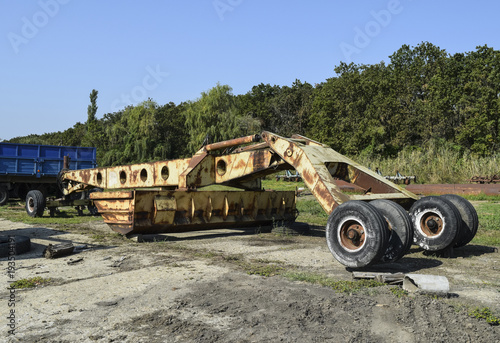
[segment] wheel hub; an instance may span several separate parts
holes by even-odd
[[[427,213],[426,215],[422,216],[420,224],[423,233],[428,236],[432,237],[433,236],[439,235],[443,229],[443,222],[441,218],[437,214],[433,213]]]
[[[28,207],[30,211],[33,211],[34,207],[34,202],[33,198],[30,197],[28,200]]]
[[[348,221],[342,225],[340,232],[340,242],[343,247],[349,250],[356,250],[363,246],[365,239],[365,232],[362,226],[358,222],[352,221]]]

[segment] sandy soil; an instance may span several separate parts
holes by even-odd
[[[249,275],[243,266],[255,264],[278,266],[285,269],[312,272],[342,280],[352,280],[351,272],[335,261],[329,252],[321,229],[314,229],[306,236],[278,236],[271,233],[256,234],[254,230],[225,230],[165,235],[166,241],[151,243],[120,239],[110,232],[105,224],[95,222],[79,225],[92,231],[77,230],[61,231],[49,228],[39,228],[0,219],[0,234],[22,234],[32,238],[32,252],[16,256],[15,280],[39,276],[53,280],[47,286],[15,291],[16,335],[8,335],[9,295],[6,257],[1,259],[0,293],[3,323],[0,341],[17,342],[318,342],[500,342],[500,326],[491,326],[484,321],[467,316],[467,307],[488,307],[500,315],[500,255],[495,248],[471,245],[456,251],[456,258],[438,258],[425,255],[416,247],[398,263],[374,266],[369,270],[444,275],[449,279],[451,292],[448,298],[414,294],[397,298],[390,290],[390,286],[367,288],[354,294],[338,293],[330,288],[303,282],[291,281],[281,276]],[[70,256],[50,260],[42,257],[42,251],[50,243],[55,244],[66,241],[86,248]],[[78,263],[67,263],[82,258]]]

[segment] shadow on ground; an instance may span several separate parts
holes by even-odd
[[[72,239],[67,239],[65,236],[72,233],[47,228],[41,227],[26,227],[28,228],[23,228],[1,231],[1,236],[27,236],[31,239],[30,250],[24,253],[15,255],[15,260],[20,260],[38,258],[43,255],[45,248],[50,244],[55,245],[65,243],[71,243],[75,246],[86,246],[87,249],[99,250],[110,249],[116,247],[111,245],[107,246],[97,245]],[[33,240],[43,240],[43,243],[34,242]],[[0,260],[7,260],[7,257],[2,257]],[[76,250],[73,255],[77,253]]]

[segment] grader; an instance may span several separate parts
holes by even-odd
[[[261,177],[283,170],[296,170],[329,217],[326,228],[326,240],[331,253],[340,263],[353,268],[365,267],[378,262],[391,262],[400,259],[414,242],[427,250],[438,251],[467,244],[475,235],[478,225],[477,213],[468,201],[456,195],[434,196],[422,198],[398,186],[376,173],[344,156],[323,144],[299,135],[287,138],[265,131],[259,134],[206,145],[190,158],[111,167],[63,171],[60,175],[60,185],[65,196],[62,201],[73,194],[96,188],[106,191],[90,193],[90,198],[106,223],[115,231],[124,234],[166,233],[232,227],[271,225],[277,223],[293,223],[297,216],[295,191],[262,190]],[[45,207],[40,195],[32,195],[27,201],[26,209],[31,216],[42,215]],[[352,193],[345,192],[338,186],[340,182],[351,184],[362,192]],[[211,185],[231,186],[230,190],[211,190]],[[52,202],[52,209],[58,202]]]

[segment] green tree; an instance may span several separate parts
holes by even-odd
[[[183,103],[177,106],[172,102],[171,102],[156,109],[155,116],[158,126],[158,141],[154,149],[152,158],[156,160],[175,159],[188,156],[187,147],[190,137],[186,133],[186,115],[185,108],[187,104]]]
[[[405,44],[390,57],[391,62],[389,66],[391,70],[390,79],[394,87],[389,96],[396,100],[397,107],[393,109],[394,113],[391,131],[396,134],[391,138],[394,144],[400,147],[410,145],[419,144],[433,137],[441,136],[442,132],[440,107],[435,107],[436,103],[429,88],[433,80],[439,73],[445,65],[447,55],[446,51],[428,42],[424,42],[413,48]]]
[[[463,146],[470,149],[474,152],[483,155],[488,155],[499,151],[500,145],[500,137],[499,133],[500,125],[500,51],[484,46],[478,46],[476,51],[466,54],[463,68],[464,68],[461,96],[458,102],[460,114],[459,113],[460,125],[457,129],[457,141]]]
[[[90,100],[90,104],[87,108],[87,116],[88,116],[86,124],[86,133],[83,140],[82,144],[86,146],[99,146],[101,141],[102,135],[101,128],[96,117],[97,110],[98,108],[97,104],[98,90],[93,89],[89,96]]]
[[[314,138],[331,146],[342,153],[357,154],[370,145],[378,145],[379,141],[382,141],[385,133],[383,126],[381,126],[378,114],[371,104],[378,92],[378,75],[380,67],[363,66],[341,63],[335,70],[338,76],[330,79],[315,91],[309,128],[309,135]],[[364,75],[370,75],[369,79]]]
[[[201,92],[201,98],[188,104],[185,111],[186,119],[186,126],[190,136],[190,140],[188,144],[188,151],[193,153],[199,149],[207,137],[212,142],[222,141],[240,136],[242,131],[241,126],[240,116],[238,116],[235,104],[235,98],[232,94],[232,89],[226,85],[222,85],[218,84],[207,92]]]

